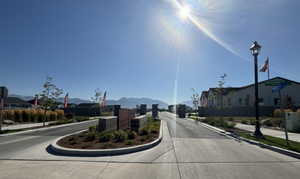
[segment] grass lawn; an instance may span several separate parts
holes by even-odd
[[[244,132],[241,131],[237,132],[238,135],[245,138],[261,142],[262,143],[278,147],[294,151],[300,153],[300,143],[298,142],[293,141],[289,141],[289,145],[287,145],[286,140],[281,138],[265,135],[263,136],[266,138],[262,139],[258,139],[251,135],[252,134],[248,132]]]

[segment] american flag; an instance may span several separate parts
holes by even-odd
[[[69,94],[67,93],[64,98],[64,108],[67,108],[68,104],[68,98]]]
[[[260,70],[260,72],[267,72],[265,71],[269,70],[269,57],[268,57],[265,62],[265,63]]]

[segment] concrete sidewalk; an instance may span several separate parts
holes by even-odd
[[[29,123],[25,124],[20,124],[12,125],[4,126],[3,125],[2,130],[14,130],[23,129],[37,127],[42,127],[43,125],[43,123]],[[54,121],[50,122],[46,122],[45,124],[46,126],[51,123],[56,122]]]
[[[280,138],[285,139],[285,132],[283,131],[276,130],[264,128],[262,126],[261,130],[264,135],[267,135]],[[255,126],[253,125],[249,125],[238,123],[237,123],[235,127],[241,129],[249,131],[254,132],[255,128]],[[288,134],[289,140],[296,141],[296,142],[300,142],[300,134],[298,133],[293,133],[289,132]]]

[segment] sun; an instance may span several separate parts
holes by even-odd
[[[187,19],[190,15],[190,9],[188,7],[184,6],[180,8],[179,15],[182,19]]]

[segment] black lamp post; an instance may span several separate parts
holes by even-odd
[[[255,108],[256,124],[255,129],[254,136],[258,138],[262,138],[263,136],[262,132],[260,130],[259,112],[259,108],[258,87],[258,66],[257,62],[258,60],[257,58],[259,54],[261,47],[256,41],[255,41],[251,47],[250,49],[252,54],[254,57],[254,70],[255,78]]]

